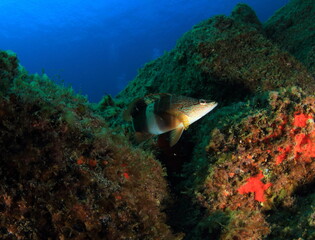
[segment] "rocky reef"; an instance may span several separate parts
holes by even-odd
[[[275,239],[294,239],[303,236],[303,239],[312,239],[315,235],[313,227],[307,223],[298,225],[300,229],[290,229],[291,233],[287,232],[291,225],[286,225],[287,231],[277,228],[277,224],[281,223],[280,219],[272,225],[272,221],[268,222],[268,217],[272,219],[277,218],[277,210],[287,211],[294,217],[297,207],[296,198],[301,192],[313,194],[315,171],[315,125],[314,121],[315,97],[307,95],[295,87],[268,92],[264,99],[266,107],[248,115],[236,123],[219,128],[213,130],[207,149],[208,170],[203,179],[199,179],[199,191],[195,191],[196,197],[208,213],[207,217],[211,218],[213,214],[222,213],[229,220],[220,223],[227,229],[222,234],[221,239],[260,239],[272,232],[268,239],[274,239],[270,236],[275,236]],[[311,218],[312,209],[309,209],[307,217]]]
[[[161,165],[150,152],[131,146],[125,138],[109,129],[105,121],[85,98],[74,93],[71,89],[57,86],[44,75],[29,75],[18,63],[16,56],[6,52],[0,52],[1,80],[0,127],[1,156],[0,165],[0,239],[150,239],[158,237],[164,239],[177,239],[166,223],[166,218],[162,208],[169,199],[167,183],[164,178],[165,173]]]
[[[158,59],[147,64],[138,75],[117,97],[118,102],[129,101],[136,96],[140,97],[155,92],[168,92],[219,101],[217,109],[198,123],[190,127],[183,139],[170,153],[158,155],[165,164],[176,161],[182,163],[181,167],[169,171],[169,179],[178,198],[171,215],[173,229],[187,233],[185,239],[313,239],[315,235],[314,226],[314,162],[315,156],[314,93],[315,81],[312,67],[314,62],[310,56],[314,31],[308,31],[314,26],[312,1],[292,1],[278,12],[265,24],[261,24],[252,10],[247,5],[238,4],[229,17],[225,16],[216,16],[197,25],[180,39],[175,48]],[[283,18],[290,19],[290,26],[280,28]],[[299,48],[299,53],[293,50],[291,43],[298,38],[306,43],[295,42],[295,50]],[[303,19],[298,20],[298,12],[304,12]],[[286,40],[278,42],[281,36]]]
[[[292,0],[264,24],[260,23],[253,10],[248,5],[238,4],[229,16],[216,16],[197,25],[180,39],[174,49],[144,66],[134,80],[115,98],[106,95],[99,104],[92,104],[69,88],[55,85],[46,75],[30,75],[19,65],[16,55],[10,52],[0,51],[0,139],[1,143],[0,176],[0,239],[184,239],[188,240],[211,239],[237,240],[250,239],[301,239],[310,240],[315,238],[315,120],[314,37],[314,7],[311,0]],[[178,144],[166,151],[157,147],[155,138],[140,144],[133,143],[133,131],[129,123],[122,119],[123,109],[135,98],[158,92],[164,92],[218,101],[220,105],[210,114],[189,127]]]
[[[291,0],[288,4],[279,10],[263,25],[267,36],[270,39],[283,49],[287,51],[308,68],[309,72],[315,75],[315,28],[314,24],[315,20],[315,6],[313,0],[307,0],[303,1],[299,0]]]
[[[175,48],[158,59],[147,64],[144,68],[140,70],[138,76],[118,95],[118,99],[129,101],[135,97],[157,92],[167,92],[191,96],[198,98],[211,98],[218,101],[221,105],[243,100],[245,96],[250,96],[263,91],[276,89],[281,87],[296,86],[301,87],[309,93],[314,93],[313,78],[304,66],[288,53],[281,50],[278,46],[265,36],[262,24],[260,24],[255,14],[247,5],[239,4],[234,10],[230,17],[224,16],[216,16],[195,26],[180,39]]]

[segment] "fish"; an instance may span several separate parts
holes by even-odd
[[[169,147],[174,146],[179,140],[184,130],[187,130],[189,126],[207,114],[215,108],[218,103],[214,101],[199,99],[166,93],[154,93],[141,98],[138,98],[131,102],[128,107],[124,112],[124,119],[132,122],[133,127],[137,141],[140,142],[144,141],[155,135],[160,135],[161,138],[167,139]]]

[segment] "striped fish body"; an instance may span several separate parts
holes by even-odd
[[[176,115],[171,113],[172,110],[170,101],[171,99],[167,96],[162,96],[154,101],[150,101],[145,98],[139,102],[134,109],[132,116],[133,125],[135,132],[143,132],[158,135],[172,130],[179,126],[181,122]],[[138,108],[139,104],[144,107]],[[146,102],[140,102],[144,100]]]
[[[187,129],[189,125],[203,116],[213,109],[217,104],[214,102],[209,102],[192,98],[163,93],[158,94],[152,94],[143,98],[137,99],[132,103],[130,105],[128,109],[125,113],[125,118],[132,120],[134,129],[137,135],[144,139],[154,135],[158,135],[168,133],[169,145],[172,146],[178,141],[184,129]]]

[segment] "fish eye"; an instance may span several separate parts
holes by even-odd
[[[199,101],[200,106],[201,105],[206,105],[207,102],[205,101],[207,100],[201,99]]]

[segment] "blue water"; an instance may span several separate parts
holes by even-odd
[[[95,102],[99,101],[104,94],[115,95],[126,86],[126,84],[136,76],[137,70],[147,62],[156,58],[174,47],[178,38],[195,24],[214,15],[221,14],[229,15],[233,8],[240,1],[234,0],[90,0],[0,0],[0,49],[5,50],[9,49],[17,53],[21,63],[31,73],[40,73],[44,72],[57,82],[62,81],[67,85],[71,85],[76,91],[88,96],[89,100]],[[265,21],[279,8],[286,4],[289,0],[243,0],[242,2],[250,5],[256,12],[261,21]]]

